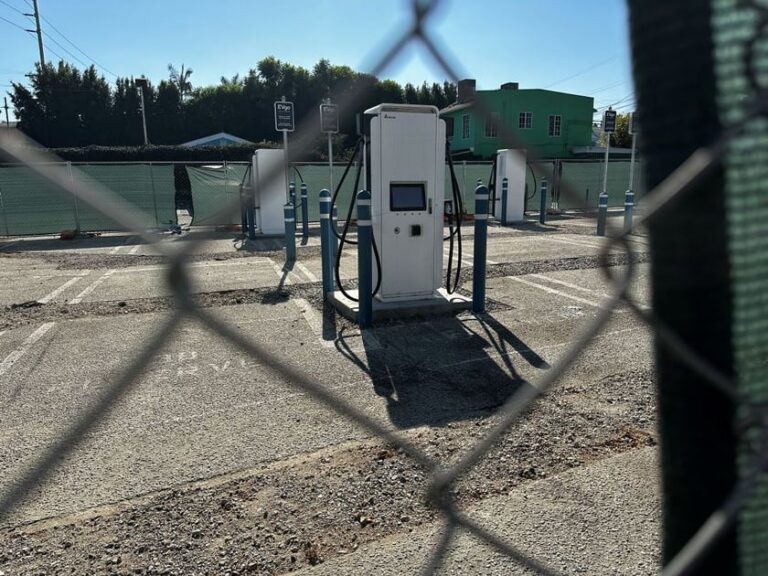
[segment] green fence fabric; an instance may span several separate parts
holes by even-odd
[[[73,165],[73,178],[76,183],[92,180],[104,186],[131,204],[141,214],[143,226],[147,228],[164,227],[177,222],[176,213],[173,166],[149,164],[89,165]],[[78,203],[78,218],[81,230],[114,230],[119,228],[108,219],[91,208]]]
[[[205,165],[197,167],[187,166],[187,171],[191,187],[194,215],[192,224],[210,226],[237,224],[241,223],[239,192],[241,183],[248,168],[247,164],[222,164]]]
[[[764,116],[749,121],[741,134],[732,141],[726,160],[725,206],[728,225],[732,304],[732,343],[736,376],[740,392],[752,403],[768,404],[768,195],[765,190],[768,179],[768,119]],[[753,63],[760,90],[764,90],[768,76],[768,54],[764,49],[748,55],[749,43],[755,35],[765,35],[758,19],[768,17],[768,7],[743,5],[734,0],[713,0],[713,26],[720,115],[723,126],[730,126],[743,120],[757,93],[748,81],[745,56]],[[739,513],[738,536],[740,573],[744,576],[762,576],[768,573],[768,476],[764,471],[758,489]],[[738,450],[738,472],[741,479],[749,475],[755,464],[755,449],[763,432],[754,429],[742,437]]]
[[[0,235],[17,235],[55,233],[76,227],[75,212],[75,202],[71,196],[47,180],[38,176],[27,167],[12,166],[0,168]],[[59,177],[69,177],[70,172],[66,165],[57,166],[52,167]]]
[[[47,180],[37,175],[29,168],[21,166],[0,166],[0,235],[54,234],[79,227],[80,231],[108,231],[121,229],[110,220],[81,202]],[[108,188],[138,209],[143,225],[149,228],[176,223],[174,180],[172,165],[129,164],[109,165],[104,164],[74,165],[63,164],[51,166],[58,176],[76,184],[92,181]]]

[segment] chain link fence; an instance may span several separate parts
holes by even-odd
[[[691,191],[721,165],[732,144],[740,136],[745,125],[766,111],[766,93],[755,79],[749,108],[711,143],[700,148],[645,196],[643,215],[635,220],[634,230],[612,230],[610,244],[603,252],[603,272],[613,288],[593,319],[586,323],[558,362],[536,382],[521,388],[498,410],[498,421],[488,434],[450,466],[438,461],[316,380],[314,376],[278,361],[271,348],[259,344],[206,310],[195,305],[190,293],[187,260],[194,243],[182,250],[170,252],[146,229],[146,208],[120,195],[114,184],[73,166],[71,176],[43,152],[12,135],[2,136],[0,148],[13,162],[23,163],[39,182],[53,185],[69,194],[72,201],[142,238],[167,258],[167,282],[176,299],[175,313],[170,316],[93,405],[83,412],[59,440],[39,454],[37,461],[3,495],[0,504],[0,520],[22,504],[32,490],[44,484],[53,470],[141,379],[142,370],[174,335],[183,318],[194,318],[241,351],[275,371],[300,390],[403,451],[430,472],[426,500],[443,514],[444,530],[424,561],[423,574],[437,573],[458,532],[464,530],[534,573],[552,575],[560,573],[484,527],[480,521],[458,509],[451,490],[455,483],[481,461],[537,399],[548,392],[579,358],[587,344],[600,333],[617,307],[625,304],[653,331],[658,343],[680,363],[699,373],[713,388],[735,403],[740,412],[741,437],[754,439],[751,457],[744,461],[739,479],[731,494],[666,565],[663,573],[669,576],[689,573],[728,531],[759,488],[765,489],[762,478],[768,456],[763,405],[740,390],[733,378],[716,368],[651,311],[644,308],[631,298],[629,288],[637,271],[628,234],[653,222],[669,205]],[[433,58],[436,68],[455,83],[462,77],[453,57],[442,42],[428,27],[429,19],[440,2],[413,1],[411,24],[380,52],[369,72],[378,76],[408,44],[417,43]],[[768,25],[768,9],[755,2],[743,2],[740,9],[754,24],[754,33],[746,38],[745,62],[750,79],[758,78],[750,54]],[[293,141],[290,161],[315,142],[317,128],[314,118],[298,129]],[[583,202],[584,191],[562,178],[560,192],[561,201]],[[619,247],[629,255],[627,267],[619,268],[607,266],[608,251]],[[356,112],[363,94],[354,91],[339,103],[340,111]],[[499,126],[505,147],[518,148],[512,127]],[[539,178],[551,176],[544,164],[531,163]],[[489,115],[478,101],[479,112]],[[235,198],[231,210],[237,211]]]

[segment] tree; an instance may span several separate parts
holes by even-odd
[[[418,104],[418,94],[415,87],[410,83],[406,83],[404,90],[404,98],[406,103],[413,104]]]
[[[170,81],[176,85],[181,96],[181,99],[184,100],[186,96],[190,94],[192,90],[192,85],[189,79],[193,72],[194,71],[190,68],[185,69],[184,63],[181,65],[181,69],[177,70],[172,64],[168,64],[168,68]]]

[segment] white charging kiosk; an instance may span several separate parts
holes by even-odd
[[[444,186],[445,170],[445,122],[440,118],[437,107],[394,104],[382,104],[364,112],[370,116],[369,160],[370,164],[368,183],[372,199],[372,220],[373,234],[379,250],[382,276],[381,287],[375,298],[384,302],[434,297],[442,283]],[[377,271],[374,265],[374,284]]]
[[[365,111],[365,138],[366,188],[371,194],[371,222],[374,241],[379,253],[379,260],[373,262],[373,286],[377,285],[379,272],[381,276],[380,286],[373,299],[374,318],[394,317],[470,308],[472,300],[456,293],[451,294],[443,287],[445,180],[445,124],[435,106],[399,104],[381,104]],[[354,319],[358,305],[338,290],[329,297],[343,315]]]
[[[526,151],[522,149],[503,149],[497,151],[495,192],[497,197],[493,209],[495,217],[508,223],[520,222],[524,220],[524,214],[527,161]],[[505,176],[508,180],[508,186],[506,210],[506,218],[502,218],[502,182]]]
[[[254,189],[255,215],[255,225],[258,233],[264,235],[285,235],[283,207],[286,202],[286,194],[287,184],[284,166],[284,151],[280,149],[259,149],[254,152],[252,160],[252,184]]]

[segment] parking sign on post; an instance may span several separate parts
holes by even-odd
[[[616,128],[616,124],[617,112],[611,109],[605,110],[603,121],[603,132],[607,133],[611,133],[615,132]]]
[[[328,142],[328,152],[329,174],[330,189],[333,191],[333,155],[332,134],[338,133],[339,129],[338,107],[329,100],[320,105],[320,116],[321,132],[326,133]]]
[[[293,102],[287,102],[284,95],[281,100],[274,103],[275,129],[283,132],[284,156],[286,184],[290,181],[290,177],[288,167],[288,132],[292,132],[295,128],[294,119],[294,106]],[[289,200],[288,189],[286,187],[286,202]]]
[[[276,131],[293,132],[295,128],[294,121],[294,104],[284,100],[274,102],[275,124]]]

